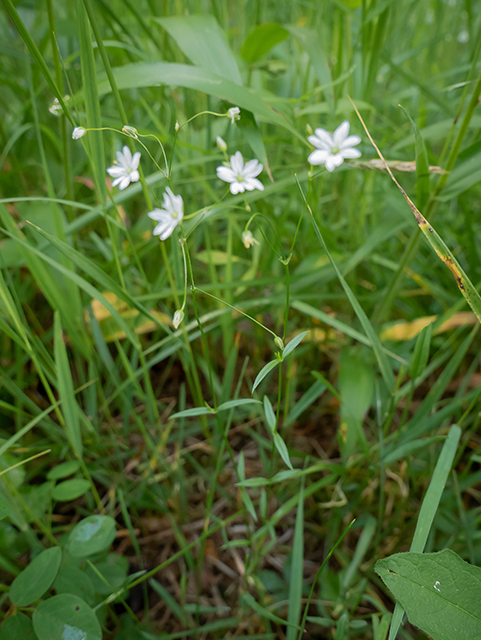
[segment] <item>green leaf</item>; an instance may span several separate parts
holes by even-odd
[[[107,560],[88,567],[86,573],[93,585],[96,594],[108,595],[118,590],[124,583],[127,577],[128,566],[128,562],[125,556],[120,556],[116,554],[109,554]]]
[[[8,516],[11,510],[11,505],[9,501],[1,494],[0,495],[0,520],[2,520]]]
[[[65,428],[67,436],[74,453],[80,457],[82,454],[82,441],[80,428],[79,415],[80,409],[75,398],[75,392],[66,349],[63,338],[63,335],[59,313],[55,311],[54,322],[54,345],[55,361],[57,372],[57,383],[60,399],[62,403],[62,410],[65,420]]]
[[[418,334],[414,350],[412,357],[409,371],[411,378],[415,379],[422,374],[428,362],[432,335],[433,323],[428,324],[430,325],[425,326],[419,334]]]
[[[39,640],[102,640],[102,631],[98,620],[93,610],[79,597],[69,594],[61,594],[53,597],[41,603],[33,613],[33,624]]]
[[[346,349],[341,352],[339,377],[338,382],[341,399],[341,429],[342,451],[344,460],[354,453],[357,444],[367,452],[368,448],[367,439],[363,430],[363,422],[365,414],[371,405],[374,387],[374,370],[358,350]]]
[[[412,552],[396,554],[386,559],[380,560],[375,564],[375,569],[390,590],[406,611],[409,621],[431,636],[435,640],[472,640],[481,637],[481,568],[473,566],[464,561],[453,551],[447,549],[437,553],[425,554]]]
[[[53,587],[58,595],[67,594],[72,594],[80,597],[89,604],[93,604],[95,600],[95,591],[91,581],[85,572],[70,564],[61,567],[55,580]]]
[[[76,479],[71,479],[56,485],[52,493],[52,498],[57,501],[61,501],[66,502],[74,500],[83,495],[89,490],[90,484],[88,480],[80,478]]]
[[[214,410],[206,407],[196,407],[178,412],[172,415],[171,419],[187,417],[192,417],[202,415],[208,415],[208,414],[212,415],[216,414]]]
[[[76,460],[70,460],[62,463],[56,466],[48,472],[47,477],[48,480],[55,480],[63,478],[76,473],[80,466],[80,462]]]
[[[266,364],[261,370],[255,379],[252,391],[253,393],[255,390],[266,376],[279,364],[279,360],[273,360]]]
[[[277,420],[271,403],[268,397],[264,395],[263,401],[266,420],[268,426],[272,434],[275,432]]]
[[[241,49],[241,55],[243,59],[252,64],[260,59],[270,51],[274,46],[283,41],[289,36],[289,32],[280,25],[273,23],[265,23],[256,27],[247,37]]]
[[[0,630],[0,640],[36,640],[37,636],[35,634],[31,620],[24,614],[20,612],[16,612],[16,614],[11,616],[4,620]]]
[[[292,470],[293,468],[292,464],[290,460],[288,450],[286,445],[284,441],[279,433],[274,433],[273,438],[274,444],[279,454],[286,465]]]
[[[467,190],[474,185],[481,181],[481,151],[471,154],[468,158],[458,164],[451,172],[447,180],[446,185],[439,197],[439,200],[444,201],[450,200]],[[473,145],[476,150],[479,147]]]
[[[306,410],[326,391],[327,387],[321,380],[317,380],[313,384],[302,396],[297,403],[293,406],[285,420],[285,425],[288,426],[292,425],[297,418]]]
[[[16,577],[11,586],[9,596],[12,603],[19,607],[24,607],[29,605],[40,598],[50,587],[55,579],[60,565],[62,555],[60,547],[53,547],[42,552]]]
[[[416,189],[417,195],[416,201],[418,209],[423,210],[429,199],[430,187],[430,177],[428,157],[424,141],[418,128],[406,110],[400,105],[399,105],[406,116],[409,120],[413,128],[415,136],[416,171],[417,177]]]
[[[251,404],[261,404],[260,400],[246,398],[248,399],[243,399],[231,400],[224,403],[218,406],[217,411],[218,412],[224,411],[232,408],[236,408],[240,406]]]
[[[197,66],[231,80],[237,84],[242,85],[242,79],[235,58],[226,40],[225,34],[214,17],[210,15],[195,15],[179,17],[153,18],[154,21],[159,22],[176,42],[185,55]]]
[[[297,509],[292,553],[289,582],[289,592],[288,621],[290,625],[287,630],[287,640],[296,640],[297,636],[297,632],[295,628],[298,624],[300,620],[303,584],[304,539],[304,478],[301,482],[299,494],[299,505]]]
[[[202,92],[226,101],[252,112],[266,121],[285,128],[299,139],[306,143],[305,139],[287,118],[280,115],[277,109],[269,104],[278,102],[275,96],[269,94],[265,91],[259,92],[255,90],[246,88],[218,75],[200,68],[189,65],[161,62],[152,63],[135,63],[114,68],[114,75],[119,89],[130,89],[163,85],[180,86]],[[111,92],[109,81],[102,76],[98,81],[98,89],[100,96]]]
[[[299,344],[310,331],[308,330],[303,332],[302,332],[293,338],[285,347],[282,353],[283,358],[287,357]]]
[[[108,516],[94,515],[86,518],[79,522],[70,533],[68,545],[69,551],[73,557],[80,558],[92,555],[108,549],[115,538],[116,526],[115,520]]]

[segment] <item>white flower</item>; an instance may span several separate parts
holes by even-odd
[[[182,322],[184,318],[184,314],[183,310],[176,310],[174,314],[174,316],[172,322],[173,327],[176,329],[179,327]]]
[[[308,162],[312,165],[316,165],[325,164],[327,171],[331,172],[343,163],[345,159],[357,158],[361,156],[361,152],[353,147],[361,142],[361,138],[356,135],[348,136],[350,125],[348,121],[344,121],[332,134],[321,128],[315,129],[315,134],[308,137],[309,142],[317,148],[308,156]]]
[[[177,122],[175,123],[175,127],[174,127],[176,132],[178,132],[178,131],[180,128],[179,122]]]
[[[263,170],[263,165],[255,159],[248,161],[245,165],[241,152],[237,151],[230,159],[230,165],[217,167],[217,176],[224,181],[230,183],[230,190],[233,195],[246,191],[252,191],[255,189],[264,190],[264,186],[256,177]]]
[[[250,230],[249,230],[242,232],[242,237],[243,243],[246,249],[248,249],[255,244],[259,245],[259,243],[253,236]]]
[[[227,145],[225,141],[219,136],[216,137],[216,141],[218,148],[221,150],[219,151],[225,152],[227,149]]]
[[[231,119],[231,122],[233,125],[236,120],[240,120],[240,108],[238,107],[232,107],[227,111],[226,115]]]
[[[53,102],[49,108],[49,112],[53,115],[54,115],[58,117],[62,115],[63,109],[57,97],[55,97]],[[70,100],[70,96],[68,94],[63,97],[63,102],[67,105]]]
[[[171,235],[175,228],[183,220],[183,198],[179,195],[174,195],[168,186],[164,194],[163,209],[155,208],[152,212],[148,213],[148,216],[159,223],[153,231],[153,235],[160,235],[160,240],[165,240]]]
[[[140,152],[135,152],[133,156],[129,148],[125,145],[122,152],[117,152],[117,161],[115,161],[113,166],[108,168],[107,171],[110,176],[114,178],[112,185],[114,187],[118,185],[120,190],[124,189],[132,182],[137,182],[140,178],[138,170],[141,155]]]
[[[79,139],[86,133],[86,129],[83,127],[75,127],[72,133],[72,139],[77,140]]]

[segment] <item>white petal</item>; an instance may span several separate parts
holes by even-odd
[[[319,150],[319,149],[314,151],[308,156],[308,160],[309,164],[313,165],[317,165],[324,164],[330,155],[329,151],[325,150]]]
[[[160,209],[156,208],[155,209],[147,214],[149,218],[154,219],[152,220],[158,221],[162,220],[166,214],[166,212]]]
[[[263,191],[264,189],[264,185],[256,178],[252,178],[245,182],[245,186],[246,190],[251,191],[255,189],[257,189]]]
[[[318,149],[327,151],[331,151],[330,150],[332,146],[332,144],[330,141],[329,143],[323,139],[322,139],[315,135],[312,135],[308,137],[309,142]]]
[[[341,154],[338,154],[334,155],[330,155],[327,159],[325,163],[326,169],[330,172],[332,172],[336,167],[340,166],[343,162],[343,158]]]
[[[122,178],[120,183],[119,186],[119,190],[123,190],[128,187],[128,186],[130,183],[130,177],[128,176],[126,176]]]
[[[114,187],[118,185],[124,178],[123,174],[120,176],[115,178],[112,183],[112,187]]]
[[[140,177],[139,172],[136,170],[135,170],[130,173],[130,180],[131,182],[135,182],[139,181]]]
[[[230,190],[233,195],[240,193],[245,191],[245,183],[238,182],[236,181],[237,182],[232,182],[230,185]]]
[[[336,129],[333,135],[333,140],[336,146],[340,147],[347,137],[349,133],[350,123],[346,120]]]
[[[357,149],[353,148],[350,148],[346,149],[342,149],[339,154],[343,156],[342,157],[346,159],[349,158],[349,159],[358,158],[361,156],[361,152]]]
[[[338,146],[342,149],[349,147],[355,146],[361,142],[361,138],[357,135],[350,135]]]
[[[131,165],[132,169],[136,170],[138,168],[141,156],[141,153],[139,152],[135,152],[132,159]]]
[[[160,239],[163,241],[169,237],[177,226],[177,223],[173,223],[167,227],[160,235]]]
[[[217,176],[222,180],[226,182],[234,182],[236,179],[232,169],[229,168],[224,166],[219,166],[216,170],[217,172]]]
[[[121,177],[125,175],[125,170],[124,168],[117,165],[113,165],[112,167],[107,168],[107,172],[111,177],[116,178]]]
[[[231,157],[230,162],[232,169],[235,174],[241,174],[243,173],[244,163],[243,157],[240,151],[238,151],[232,156]]]
[[[334,145],[334,142],[332,137],[331,134],[324,129],[322,128],[318,128],[314,130],[317,138],[318,138],[319,144],[322,144],[330,148]],[[315,144],[315,146],[319,146],[317,145]],[[320,147],[323,148],[325,147]]]
[[[244,175],[247,179],[251,177],[255,177],[261,173],[263,169],[263,164],[259,163],[257,159],[253,159],[246,163],[244,170]]]

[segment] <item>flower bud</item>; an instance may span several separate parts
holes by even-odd
[[[177,329],[182,322],[184,318],[184,314],[183,310],[176,310],[173,317],[172,324],[175,330],[176,329]]]
[[[278,336],[276,336],[276,338],[274,340],[275,344],[282,350],[284,350],[284,344],[282,339]]]
[[[259,245],[259,243],[253,236],[250,230],[247,230],[242,233],[242,237],[243,243],[245,248],[248,249],[255,244]]]
[[[75,127],[72,133],[72,139],[77,140],[81,138],[86,133],[86,129],[83,127]]]
[[[306,129],[307,135],[311,135],[313,134],[313,130],[310,124],[308,122],[306,125]]]
[[[216,137],[216,141],[218,148],[221,150],[219,151],[225,152],[227,149],[227,145],[225,141],[219,136]]]
[[[178,132],[178,131],[180,128],[179,122],[177,122],[175,123],[175,127],[174,127],[176,132]]]
[[[128,125],[124,125],[122,129],[122,132],[136,139],[138,139],[138,133],[137,129],[132,126]]]

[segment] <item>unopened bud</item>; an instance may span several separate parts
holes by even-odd
[[[86,133],[86,129],[83,127],[75,127],[72,133],[72,139],[77,140],[81,138]]]
[[[308,135],[312,135],[313,134],[313,130],[310,124],[306,124],[306,131]]]
[[[182,322],[184,318],[184,314],[183,310],[176,310],[173,317],[172,324],[175,330],[179,327]]]
[[[176,132],[178,132],[178,131],[180,128],[179,122],[177,122],[175,123],[175,127],[174,127]]]
[[[136,139],[138,139],[138,133],[137,129],[132,126],[128,125],[124,125],[122,129],[122,132]]]
[[[282,350],[284,350],[284,343],[282,339],[278,336],[276,336],[276,338],[274,340],[275,344]]]
[[[227,149],[227,145],[225,141],[219,136],[216,137],[216,142],[219,149],[223,152],[225,152]]]
[[[231,123],[234,124],[235,121],[240,119],[240,108],[238,106],[230,108],[225,115],[231,119]]]

